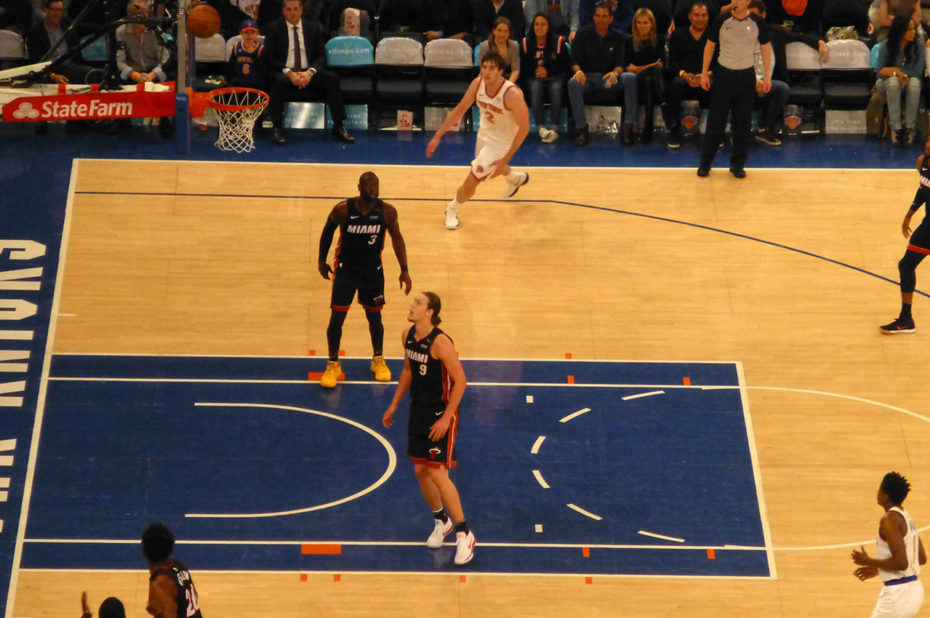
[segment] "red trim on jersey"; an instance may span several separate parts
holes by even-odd
[[[487,177],[482,178],[477,176],[474,172],[474,170],[470,170],[470,174],[479,182],[483,182]]]
[[[487,89],[487,83],[484,84],[485,94],[490,98],[496,97],[498,93],[500,93],[501,89],[509,83],[506,79],[501,78],[501,84],[497,90],[494,94],[490,94]]]
[[[331,309],[334,311],[341,312],[348,312],[350,308],[350,306],[341,306],[331,305]]]
[[[908,244],[907,250],[925,255],[930,255],[930,249],[925,248],[917,246],[912,244]]]
[[[451,468],[457,466],[457,462],[453,460],[452,462],[446,461],[438,462],[429,460],[424,458],[416,458],[411,456],[407,456],[413,463],[426,465],[433,468],[438,468],[442,467]]]
[[[506,99],[506,90],[503,94],[502,99],[502,103],[504,108],[508,111],[513,111],[507,106]],[[507,81],[507,88],[511,87],[512,86],[516,86],[512,83]]]

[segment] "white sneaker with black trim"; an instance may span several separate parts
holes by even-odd
[[[453,530],[454,525],[451,518],[447,517],[445,523],[440,519],[435,519],[435,524],[433,532],[429,536],[426,543],[428,548],[433,549],[437,549],[443,546],[445,537]]]
[[[456,552],[454,562],[457,565],[463,565],[471,561],[474,556],[474,548],[476,543],[476,539],[474,533],[470,531],[468,533],[458,532],[456,535]]]
[[[520,187],[528,183],[529,179],[529,174],[525,172],[518,172],[522,176],[513,182],[506,178],[506,186],[502,197],[508,198],[514,196],[518,191]]]

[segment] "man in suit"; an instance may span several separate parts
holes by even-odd
[[[303,8],[301,0],[283,0],[283,19],[270,23],[266,30],[265,49],[264,57],[270,82],[270,100],[268,110],[274,126],[273,141],[278,145],[286,142],[283,124],[285,101],[298,100],[323,100],[329,108],[334,122],[333,135],[342,141],[352,143],[354,139],[343,126],[346,116],[338,76],[333,72],[326,70],[325,50],[320,23],[302,18]]]
[[[83,84],[99,82],[103,76],[102,72],[96,71],[91,67],[81,64],[81,57],[79,52],[73,57],[66,57],[78,46],[77,33],[73,31],[67,35],[65,34],[71,22],[64,16],[65,8],[62,0],[46,0],[44,19],[34,24],[27,38],[27,45],[31,62],[36,63],[44,59],[56,61],[52,68],[50,78],[59,83],[70,83]],[[57,45],[56,49],[46,58],[53,45]]]

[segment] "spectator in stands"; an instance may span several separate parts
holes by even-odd
[[[533,113],[541,141],[550,144],[559,138],[558,130],[561,118],[562,106],[562,92],[571,62],[564,37],[550,29],[550,20],[547,14],[539,13],[534,17],[531,31],[522,41],[521,51],[522,57],[522,72],[528,85]],[[544,104],[547,90],[549,94],[551,124],[546,124]]]
[[[346,115],[338,75],[326,69],[326,60],[324,42],[320,24],[309,19],[302,18],[303,6],[300,0],[284,0],[283,18],[269,25],[265,30],[264,54],[265,66],[270,85],[268,112],[274,127],[273,142],[282,146],[286,141],[283,123],[285,102],[293,100],[323,100],[329,108],[334,124],[333,133],[336,138],[351,144],[355,140],[344,126]]]
[[[632,0],[632,8],[634,13],[641,8],[648,8],[653,14],[656,25],[657,33],[663,38],[668,36],[672,17],[672,8],[670,0]]]
[[[265,67],[261,57],[264,52],[264,44],[258,41],[259,32],[257,24],[254,20],[245,20],[242,24],[240,30],[241,40],[235,43],[227,67],[227,81],[230,86],[246,87],[264,91],[267,91],[267,79],[265,73]]]
[[[869,25],[868,5],[862,0],[825,0],[822,22],[822,35],[826,35],[829,41],[829,31],[834,28],[844,28],[852,26],[856,32],[859,39],[867,38]]]
[[[690,13],[693,7],[695,0],[675,0],[672,12],[673,20],[676,30],[688,27],[690,23],[689,19]],[[720,9],[720,5],[717,0],[705,0],[703,1],[708,13],[708,24],[712,21],[719,15]],[[858,2],[861,0],[850,0]]]
[[[525,0],[524,7],[524,15],[528,24],[527,33],[528,37],[533,31],[535,16],[542,13],[547,15],[550,25],[550,29],[556,35],[564,37],[569,43],[573,42],[574,38],[579,27],[578,0]]]
[[[869,7],[869,18],[873,28],[873,33],[875,40],[880,42],[888,38],[893,19],[898,16],[910,16],[917,27],[921,23],[921,11],[920,2],[916,0],[877,0]]]
[[[30,62],[35,63],[45,60],[55,61],[51,68],[50,78],[55,82],[80,84],[97,83],[102,79],[103,75],[101,71],[82,64],[79,51],[73,57],[71,53],[79,44],[75,30],[66,36],[65,32],[71,22],[64,16],[65,8],[62,0],[45,0],[45,18],[35,23],[29,33],[27,40]]]
[[[514,83],[518,83],[520,72],[520,65],[521,61],[519,44],[511,38],[512,34],[511,24],[506,17],[496,17],[492,32],[486,40],[481,42],[478,51],[479,65],[489,50],[493,50],[503,57],[507,63],[507,67],[504,71],[504,78]]]
[[[681,118],[681,104],[683,100],[698,100],[704,108],[708,102],[708,93],[700,87],[700,77],[704,50],[706,46],[709,15],[707,6],[703,0],[698,0],[692,4],[688,17],[690,27],[676,29],[669,38],[668,47],[668,68],[671,78],[668,88],[666,122],[669,131],[667,144],[669,148],[676,149],[680,146],[681,132],[680,122]]]
[[[382,38],[388,36],[406,36],[424,42],[422,33],[428,30],[428,21],[425,19],[430,9],[429,0],[382,0],[380,8],[380,34]]]
[[[170,58],[170,53],[164,41],[158,32],[148,28],[144,22],[125,24],[119,27],[115,34],[119,47],[116,53],[116,60],[121,80],[139,83],[169,80],[164,67]],[[128,18],[143,19],[149,17],[149,9],[146,0],[130,0],[127,9]]]
[[[506,17],[511,25],[511,36],[516,40],[522,39],[525,29],[522,0],[475,0],[473,7],[474,13],[475,35],[478,40],[486,39],[493,31],[497,17]]]
[[[329,6],[326,28],[330,37],[342,35],[346,35],[344,14],[347,8],[353,8],[360,11],[359,28],[358,36],[368,38],[371,42],[375,43],[375,34],[371,28],[378,13],[374,0],[334,0]],[[271,2],[275,0],[267,0]]]
[[[470,45],[474,44],[475,21],[471,0],[431,0],[429,4],[431,9],[424,37],[428,41],[444,38],[461,39],[465,41]]]
[[[787,42],[801,42],[819,51],[821,60],[827,60],[828,50],[825,42],[815,37],[793,31],[782,26],[768,23],[767,28],[773,54],[773,60],[770,70],[771,88],[768,93],[762,93],[761,88],[763,75],[761,49],[757,43],[755,61],[756,83],[757,92],[764,110],[755,139],[770,146],[779,146],[781,142],[777,135],[778,122],[784,117],[784,107],[790,93],[790,77],[787,67],[787,57],[786,48]],[[766,4],[761,0],[751,0],[749,7],[750,11],[766,19]]]
[[[594,9],[593,24],[581,27],[577,34],[571,51],[572,75],[567,84],[567,90],[576,129],[576,144],[583,147],[588,141],[588,130],[584,108],[585,96],[592,93],[605,92],[613,94],[611,98],[618,104],[622,87],[619,82],[620,76],[623,72],[623,55],[624,41],[623,37],[610,28],[612,17],[610,5],[606,2],[602,2]],[[632,121],[629,110],[623,109],[625,125]]]
[[[593,24],[594,9],[599,5],[606,2],[610,10],[613,17],[609,28],[625,39],[629,34],[632,25],[633,17],[633,10],[631,0],[578,0],[579,27]]]
[[[31,28],[33,19],[33,8],[30,0],[0,0],[0,30],[11,30],[18,33],[24,37],[28,34]]]
[[[636,11],[633,23],[632,36],[625,41],[624,59],[626,63],[625,70],[620,76],[624,94],[624,115],[627,119],[623,124],[623,139],[626,144],[631,144],[633,140],[633,125],[638,114],[638,107],[641,102],[645,109],[645,118],[642,133],[643,144],[651,142],[653,130],[653,113],[655,104],[664,102],[664,88],[663,61],[665,45],[664,38],[657,34],[655,18],[650,9],[643,7]]]
[[[318,23],[323,27],[324,35],[328,35],[328,13],[334,12],[326,10],[327,0],[302,0],[302,17]],[[267,25],[283,18],[283,2],[279,0],[268,0],[259,3],[257,22],[261,31],[265,31]],[[240,23],[243,17],[235,23]]]
[[[766,21],[771,24],[782,26],[791,31],[816,37],[822,36],[822,19],[824,7],[824,0],[770,0],[767,6],[767,16]]]
[[[925,47],[915,40],[917,27],[909,15],[900,15],[892,21],[888,36],[879,55],[879,69],[876,87],[887,96],[888,122],[892,144],[908,146],[912,144],[917,123],[917,115],[920,102],[921,82],[925,66]],[[901,125],[901,103],[902,93],[905,98],[904,129]]]

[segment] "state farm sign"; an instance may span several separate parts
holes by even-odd
[[[175,112],[175,90],[148,92],[141,90],[126,90],[113,92],[93,92],[85,94],[21,97],[13,100],[3,106],[3,122],[86,120],[116,118],[173,116]]]

